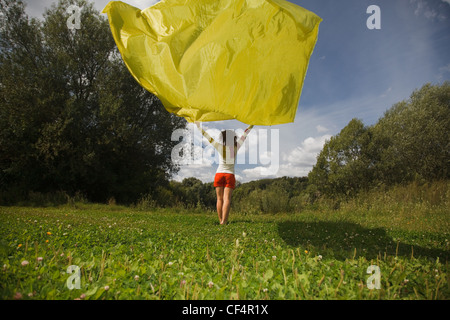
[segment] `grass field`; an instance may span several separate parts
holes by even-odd
[[[0,299],[239,299],[450,299],[449,258],[449,222],[447,210],[436,210],[415,215],[367,211],[353,212],[346,210],[305,211],[299,214],[255,215],[242,215],[232,212],[229,225],[220,226],[215,213],[209,212],[169,209],[140,211],[125,206],[81,205],[43,208],[17,207],[0,207]],[[379,266],[379,272],[367,273],[369,266]],[[73,273],[68,273],[68,267],[74,265]],[[372,290],[367,286],[376,285]]]

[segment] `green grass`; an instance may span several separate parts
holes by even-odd
[[[344,208],[338,211],[324,210],[305,211],[299,214],[255,215],[240,215],[232,212],[229,225],[220,226],[214,213],[201,212],[193,213],[187,210],[157,209],[147,212],[119,206],[81,205],[45,208],[13,207],[0,207],[0,299],[185,299],[446,299],[450,298],[449,261],[449,218],[447,210],[415,211],[413,215],[406,212],[377,212],[373,210],[352,210]],[[367,268],[373,264],[380,268],[380,289],[368,289],[367,284]],[[67,282],[72,275],[66,272],[70,265],[79,266],[81,274],[80,289],[68,289]]]

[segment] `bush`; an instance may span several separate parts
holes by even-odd
[[[74,206],[81,203],[84,204],[88,202],[82,193],[78,192],[73,195],[70,195],[64,191],[60,191],[44,193],[32,191],[25,195],[20,193],[14,193],[18,191],[16,190],[12,189],[7,192],[0,193],[0,205],[16,205],[20,206],[41,207],[61,206],[64,205]]]
[[[135,204],[136,209],[144,211],[154,209],[158,207],[156,199],[155,201],[150,194],[148,194],[144,196]]]

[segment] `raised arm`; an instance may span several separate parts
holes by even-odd
[[[196,121],[195,123],[202,134],[208,141],[210,143],[211,143],[215,148],[218,143],[201,127],[200,123]]]
[[[251,125],[245,129],[244,133],[241,137],[237,142],[238,146],[239,149],[241,146],[244,142],[247,136],[250,132],[254,126],[252,125]]]

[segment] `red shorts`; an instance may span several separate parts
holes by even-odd
[[[226,173],[216,173],[214,181],[214,187],[226,187],[230,188],[235,189],[235,176],[234,174]]]

